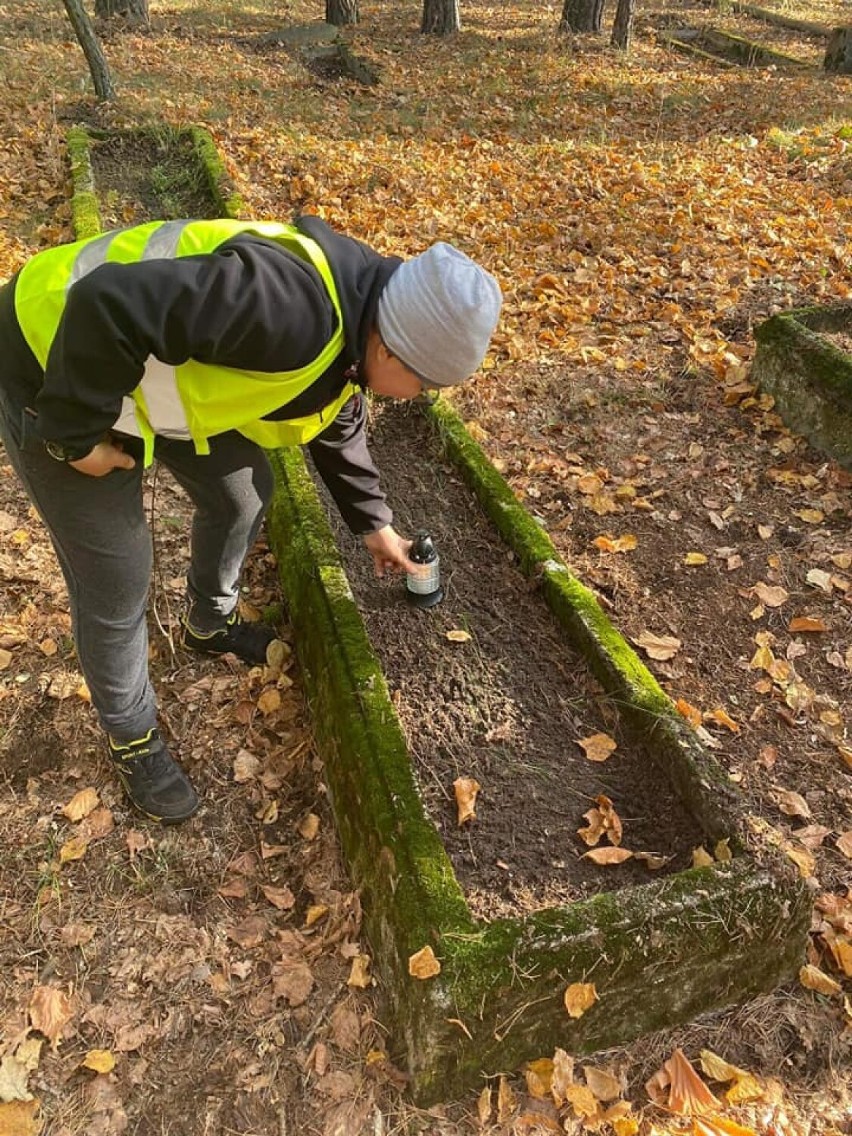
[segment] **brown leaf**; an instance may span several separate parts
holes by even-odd
[[[61,813],[72,822],[77,822],[84,818],[96,808],[99,802],[99,796],[97,790],[91,786],[77,792],[63,808]]]
[[[588,858],[600,865],[608,866],[621,864],[633,856],[632,851],[618,847],[604,847],[590,850],[589,852],[584,853],[582,858]]]
[[[287,886],[281,887],[265,886],[261,885],[261,890],[269,902],[275,907],[280,910],[290,910],[295,904],[295,897],[291,889]],[[221,888],[218,894],[223,894]]]
[[[29,1002],[28,1011],[33,1028],[42,1033],[51,1042],[52,1048],[56,1049],[61,1038],[63,1030],[73,1016],[72,1004],[68,996],[62,991],[54,987],[39,986],[34,989]]]
[[[291,1007],[300,1006],[307,1000],[314,986],[314,977],[307,963],[284,959],[272,965],[272,984],[273,992],[276,998],[284,997]]]
[[[637,645],[642,648],[649,657],[658,661],[667,661],[674,657],[681,648],[682,644],[680,640],[672,636],[658,636],[648,631],[644,631],[634,640]]]
[[[310,811],[299,823],[298,830],[301,836],[306,840],[313,841],[318,834],[320,826],[320,817]]]
[[[834,996],[842,993],[841,985],[814,965],[806,964],[800,968],[799,977],[801,984],[807,988],[829,996]]]
[[[583,1072],[588,1086],[600,1101],[607,1102],[615,1100],[623,1091],[625,1087],[623,1080],[607,1069],[601,1069],[590,1066],[583,1066]]]
[[[566,989],[564,995],[564,1005],[570,1016],[575,1019],[583,1016],[598,999],[595,985],[591,983],[572,983]]]
[[[776,790],[770,794],[782,813],[789,816],[810,819],[812,815],[810,807],[800,794],[791,790]]]
[[[828,630],[827,626],[821,618],[815,617],[806,617],[804,616],[791,619],[788,625],[788,630],[792,633],[800,633],[824,632]]]
[[[761,581],[754,585],[752,591],[765,606],[772,608],[779,607],[789,599],[789,593],[782,586],[772,586]]]
[[[251,949],[260,945],[267,936],[269,928],[265,919],[259,915],[249,915],[239,923],[230,928],[227,932],[227,937],[244,949]]]
[[[475,809],[476,797],[481,788],[479,782],[472,778],[460,777],[455,780],[453,785],[457,807],[457,822],[459,826],[476,817]]]
[[[605,762],[617,748],[617,742],[606,733],[597,733],[581,740],[577,743],[584,751],[588,760],[595,762]]]
[[[848,859],[852,859],[852,830],[848,830],[841,834],[836,841],[836,848]]]

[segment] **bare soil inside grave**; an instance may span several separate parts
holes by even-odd
[[[402,533],[428,528],[441,554],[444,601],[426,612],[409,606],[400,579],[377,580],[359,539],[347,533],[332,507],[330,511],[350,582],[397,707],[427,810],[440,832],[475,915],[486,918],[519,914],[648,881],[653,873],[642,860],[606,867],[582,857],[589,849],[577,833],[601,794],[609,798],[623,824],[623,848],[664,857],[663,874],[687,868],[703,834],[646,752],[631,743],[620,728],[617,710],[581,659],[566,646],[565,635],[534,583],[523,575],[455,469],[442,456],[435,432],[417,406],[374,407],[370,443]],[[458,777],[474,778],[481,786],[473,823],[458,826],[453,784]],[[609,733],[619,745],[606,762],[590,762],[578,742],[596,733]],[[447,636],[456,630],[470,637],[457,642]]]
[[[212,219],[220,214],[212,201],[190,135],[170,131],[159,137],[153,133],[135,131],[93,140],[90,152],[103,229],[108,230],[151,220],[187,218]]]

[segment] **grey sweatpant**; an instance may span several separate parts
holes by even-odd
[[[101,478],[90,477],[49,456],[24,415],[23,430],[11,429],[0,399],[0,435],[12,464],[48,529],[68,588],[77,657],[103,728],[119,742],[138,739],[156,724],[157,706],[148,673],[147,605],[152,565],[151,537],[143,510],[141,444],[127,437],[124,448],[138,460],[134,470],[116,470]],[[198,456],[190,442],[156,438],[155,458],[168,468],[196,505],[191,534],[191,563],[186,585],[194,629],[207,632],[222,626],[237,604],[241,572],[271,496],[273,481],[268,459],[258,446],[233,431],[211,439],[211,454]]]

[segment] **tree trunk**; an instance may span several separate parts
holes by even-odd
[[[618,0],[617,8],[612,31],[611,42],[612,46],[627,50],[630,44],[635,10],[635,0]]]
[[[601,29],[603,12],[605,0],[564,0],[563,8],[559,26],[559,33],[578,32],[586,32],[599,33]]]
[[[458,0],[424,0],[421,32],[426,34],[441,35],[447,35],[457,32],[461,29],[460,13]]]
[[[95,0],[95,15],[99,18],[110,18],[116,16],[120,16],[142,21],[147,25],[149,21],[149,11],[148,0]]]
[[[112,81],[109,67],[89,17],[83,6],[83,0],[63,0],[64,7],[87,60],[97,97],[102,100],[109,100],[115,97],[115,90]]]
[[[838,27],[833,29],[828,44],[823,64],[825,71],[852,74],[852,27]]]
[[[355,25],[359,24],[359,13],[358,0],[326,0],[326,22],[339,27],[344,26]]]

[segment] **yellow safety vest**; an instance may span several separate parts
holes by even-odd
[[[328,261],[321,247],[291,224],[219,220],[154,222],[111,232],[41,252],[26,264],[18,276],[15,293],[16,314],[23,336],[44,369],[66,305],[68,292],[75,282],[99,266],[108,262],[131,263],[211,252],[240,233],[252,233],[275,241],[313,265],[321,276],[337,315],[336,331],[317,357],[306,366],[284,372],[259,372],[192,361],[174,367],[150,356],[142,379],[125,403],[113,428],[144,438],[146,466],[152,461],[155,434],[192,439],[198,454],[209,453],[209,437],[234,429],[268,449],[307,443],[325,428],[359,387],[350,381],[333,401],[314,414],[287,420],[261,420],[303,393],[326,371],[343,349],[344,337],[340,301]]]

